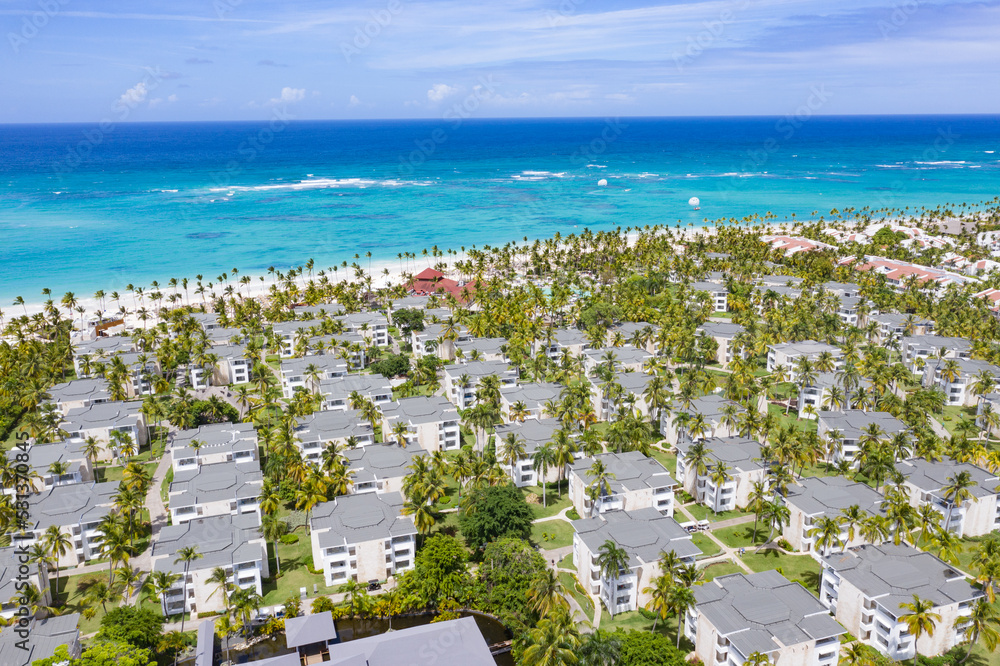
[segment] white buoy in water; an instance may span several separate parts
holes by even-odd
[[[601,187],[607,186],[607,180],[605,179],[600,179],[597,184],[600,188]]]
[[[697,197],[691,197],[688,202],[692,207],[698,207],[700,204],[700,199]]]

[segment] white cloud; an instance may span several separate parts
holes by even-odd
[[[140,82],[128,90],[120,97],[119,102],[120,105],[132,108],[144,101],[148,95],[148,90],[145,82]]]
[[[427,96],[430,101],[435,102],[439,102],[458,91],[458,88],[449,86],[446,84],[441,83],[433,85],[431,89],[427,91]]]
[[[171,103],[175,103],[178,99],[176,94],[172,94],[168,96],[167,101]]]
[[[148,105],[149,108],[152,109],[159,105],[163,102],[163,98],[155,98],[149,100]]]
[[[273,105],[282,104],[295,103],[301,101],[305,98],[306,91],[304,88],[300,89],[288,87],[283,87],[280,97],[271,99],[269,103]]]
[[[361,104],[361,102],[358,97],[352,94],[350,97],[349,104],[347,104],[351,107],[355,107]]]

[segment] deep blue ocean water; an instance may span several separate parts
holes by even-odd
[[[768,213],[801,219],[836,208],[928,206],[990,200],[1000,193],[1000,117],[921,117],[818,117],[802,121],[785,118],[494,120],[441,121],[212,123],[0,126],[0,308],[8,309],[14,295],[36,303],[43,287],[90,296],[96,289],[124,291],[124,286],[204,274],[207,281],[234,267],[254,276],[314,259],[321,268],[371,252],[375,261],[398,266],[397,254],[437,246],[442,250],[592,230],[662,223],[700,224],[705,220]],[[702,202],[697,212],[687,202],[696,195]]]

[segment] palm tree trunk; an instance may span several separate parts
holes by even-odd
[[[280,560],[278,554],[278,540],[276,539],[274,543],[275,547],[275,555],[277,574],[280,575]]]
[[[681,636],[681,629],[684,616],[684,611],[678,610],[678,623],[676,645],[677,649],[679,649],[680,640]]]

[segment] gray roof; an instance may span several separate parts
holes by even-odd
[[[228,567],[247,562],[263,561],[266,557],[265,545],[259,530],[259,519],[255,513],[233,515],[223,515],[199,518],[177,525],[163,527],[152,548],[151,559],[154,571],[164,571],[183,574],[184,562],[174,562],[178,550],[190,546],[196,546],[202,557],[192,563],[190,570],[209,570],[218,567]]]
[[[929,320],[913,315],[894,312],[882,312],[884,313],[870,314],[868,318],[881,324],[888,325],[894,327],[905,327],[909,318],[912,318],[914,326],[925,326],[933,323]]]
[[[552,441],[554,433],[558,430],[562,429],[563,425],[559,419],[550,418],[537,419],[526,419],[523,423],[513,422],[495,426],[495,433],[498,439],[498,443],[510,433],[514,433],[517,437],[525,442],[525,450],[527,455],[533,454],[538,447],[548,442]]]
[[[796,342],[789,342],[770,345],[771,348],[777,351],[781,351],[788,355],[801,355],[812,356],[817,355],[823,352],[829,352],[835,356],[839,356],[844,353],[837,347],[826,343],[809,340]]]
[[[606,347],[595,349],[589,349],[584,352],[585,355],[597,363],[603,362],[605,354],[609,352],[613,354],[615,358],[616,364],[629,364],[644,363],[654,356],[644,349],[628,345],[620,347]]]
[[[675,412],[682,412],[691,415],[701,414],[707,422],[718,422],[724,415],[723,408],[727,405],[734,405],[737,407],[736,414],[744,413],[746,410],[742,405],[726,398],[720,394],[711,394],[692,400],[689,408],[682,408],[679,403],[675,401],[672,407]]]
[[[832,281],[828,281],[821,285],[825,290],[833,292],[858,292],[862,289],[858,284],[852,283],[845,283]]]
[[[69,382],[57,384],[48,389],[49,394],[54,402],[59,403],[88,400],[95,401],[105,401],[110,400],[107,380],[102,377],[75,379]]]
[[[169,488],[169,502],[172,509],[214,502],[240,499],[257,498],[260,494],[263,482],[263,476],[257,462],[240,463],[231,461],[199,466],[197,469],[177,471]]]
[[[32,530],[43,530],[52,525],[63,527],[84,523],[98,522],[111,511],[112,496],[117,494],[119,484],[115,482],[85,483],[62,486],[55,486],[39,494],[30,496],[29,524],[33,523]]]
[[[766,286],[785,286],[789,284],[796,286],[803,284],[803,278],[795,276],[770,274],[760,276],[760,283]]]
[[[630,511],[611,511],[596,517],[572,521],[574,529],[591,553],[597,553],[605,542],[610,539],[616,543],[629,554],[629,564],[631,568],[658,561],[661,552],[673,551],[681,558],[696,557],[703,552],[693,543],[692,536],[672,518],[662,515],[657,509],[649,507]]]
[[[621,322],[611,326],[608,333],[621,333],[626,339],[630,339],[638,332],[642,332],[648,329],[654,333],[659,330],[659,326],[648,322]]]
[[[331,501],[318,504],[313,510],[311,520],[312,531],[318,532],[319,547],[326,548],[416,534],[416,529],[411,517],[402,515],[403,497],[398,493],[383,494],[367,493],[365,494],[340,496]]]
[[[784,499],[786,503],[796,507],[808,516],[820,516],[837,517],[846,508],[856,505],[872,515],[879,515],[884,497],[869,486],[840,476],[832,477],[808,477],[800,479],[799,484],[790,486]]]
[[[548,382],[538,382],[534,383],[525,383],[515,387],[509,387],[501,389],[501,395],[510,405],[520,401],[525,403],[526,409],[531,410],[543,407],[546,402],[550,400],[557,401],[564,387],[560,384]]]
[[[624,389],[635,396],[642,397],[654,376],[645,372],[639,371],[635,372],[616,372],[613,379]]]
[[[328,355],[308,356],[300,358],[285,359],[281,362],[280,371],[282,375],[305,375],[309,366],[315,366],[321,379],[325,373],[333,371],[341,371],[345,373],[348,365],[347,360],[335,355],[326,354]]]
[[[846,632],[830,615],[822,603],[799,583],[789,581],[775,570],[751,574],[738,573],[719,577],[713,581],[694,588],[697,612],[701,614],[745,657],[755,652],[766,654],[787,646],[792,646],[842,635]]]
[[[0,548],[0,604],[4,604],[15,596],[19,596],[15,589],[21,564],[16,547]],[[24,563],[27,568],[26,576],[35,576],[38,572],[37,563],[30,561]]]
[[[430,396],[418,396],[401,399],[397,402],[386,405],[383,409],[385,419],[391,421],[399,419],[415,425],[458,420],[459,416],[456,407],[444,397],[434,395]]]
[[[564,347],[578,345],[588,345],[587,335],[582,331],[574,328],[575,329],[557,329],[552,339],[554,344]]]
[[[444,372],[454,380],[457,380],[464,375],[468,375],[473,384],[476,384],[481,378],[489,376],[496,376],[503,379],[505,375],[515,378],[517,377],[517,371],[509,364],[502,361],[471,361],[467,363],[448,366],[444,368]]]
[[[226,447],[222,450],[234,452],[249,450],[256,450],[258,440],[257,433],[252,423],[227,423],[202,425],[197,428],[178,431],[174,436],[170,447],[172,456],[176,459],[180,457],[196,455],[191,443],[196,440],[202,443],[199,453],[209,453],[217,447]]]
[[[697,330],[703,332],[708,336],[728,339],[732,339],[745,330],[742,325],[729,322],[711,321],[707,321],[698,327]]]
[[[660,462],[637,451],[619,453],[609,453],[598,455],[593,458],[584,457],[576,459],[569,467],[573,473],[581,477],[585,485],[589,485],[592,481],[589,471],[595,460],[601,460],[608,471],[616,476],[609,484],[613,494],[650,488],[654,489],[676,485],[676,482]]]
[[[473,617],[463,618],[413,627],[337,644],[330,647],[330,666],[399,666],[406,664],[416,663],[415,659],[426,659],[428,663],[435,663],[466,666],[494,666],[495,662],[488,646]]]
[[[320,383],[320,393],[326,396],[347,398],[351,393],[356,391],[364,396],[386,393],[391,395],[392,387],[388,379],[380,374],[374,373],[372,374],[350,374],[338,377],[323,379]]]
[[[338,439],[345,439],[351,436],[360,437],[373,435],[372,425],[362,418],[360,411],[348,409],[341,411],[322,411],[297,418],[296,435],[300,442],[328,441]]]
[[[214,654],[214,642],[215,636],[214,632],[215,624],[214,619],[208,618],[201,621],[198,626],[195,660],[194,666],[213,666]]]
[[[956,359],[948,359],[940,362],[943,363],[952,360],[959,366],[962,376],[969,377],[979,374],[984,371],[996,378],[1000,378],[1000,367],[982,360],[966,358],[958,358]]]
[[[698,281],[696,282],[692,282],[690,286],[692,290],[697,291],[709,292],[714,294],[719,293],[728,294],[727,288],[723,285],[717,283],[702,281]]]
[[[99,428],[135,426],[141,417],[140,410],[143,402],[139,401],[120,402],[116,401],[93,404],[87,407],[70,409],[59,428],[70,433]]]
[[[293,320],[281,322],[276,322],[272,325],[272,329],[275,334],[281,336],[290,335],[294,337],[297,331],[304,329],[311,329],[316,328],[318,331],[322,325],[322,320],[316,319],[311,319],[307,320]]]
[[[370,330],[377,326],[387,326],[388,322],[387,317],[380,312],[357,312],[339,316],[335,318],[342,321],[347,328],[358,328],[363,324],[368,324]]]
[[[233,345],[226,343],[212,346],[209,352],[218,356],[222,360],[233,359],[231,360],[246,359],[246,346],[242,344]],[[227,331],[231,329],[224,329]]]
[[[62,645],[71,645],[79,640],[78,624],[82,615],[78,613],[64,615],[48,617],[43,619],[32,618],[27,628],[28,636],[26,640],[27,650],[22,649],[16,644],[24,639],[15,632],[15,626],[7,627],[0,634],[0,664],[7,666],[28,666],[37,660],[46,659],[54,655],[56,648]]]
[[[914,593],[922,599],[934,601],[935,607],[970,601],[982,596],[982,592],[972,587],[961,572],[933,555],[904,544],[897,545],[887,542],[881,545],[868,544],[851,548],[844,552],[831,554],[822,559],[823,565],[830,568],[861,591],[867,597],[876,599],[880,606],[896,619],[901,615],[900,604],[911,602]]]
[[[62,462],[69,463],[69,470],[65,473],[73,473],[78,470],[82,462],[86,460],[84,449],[85,442],[81,439],[72,439],[50,444],[37,444],[30,446],[27,452],[29,466],[40,473],[45,473],[54,462]],[[13,448],[7,452],[8,459],[13,460],[17,455],[25,453],[18,448]]]
[[[322,318],[324,316],[333,316],[338,315],[344,311],[344,307],[337,303],[322,303],[315,305],[311,305],[295,306],[292,310],[293,314],[300,318],[304,316],[309,316]]]
[[[930,462],[922,458],[914,458],[896,463],[896,470],[904,475],[908,481],[922,491],[936,494],[949,483],[951,478],[961,472],[968,472],[976,485],[968,489],[974,497],[979,498],[987,497],[995,494],[1000,479],[994,474],[972,464],[959,462],[949,459],[934,462]]]
[[[73,346],[73,355],[77,357],[89,355],[93,361],[98,355],[109,356],[116,352],[123,351],[130,351],[134,349],[134,342],[130,337],[124,336],[111,336],[109,337],[99,337],[94,340],[78,343]]]
[[[867,412],[860,410],[848,410],[843,412],[829,411],[818,411],[818,420],[825,428],[838,430],[844,439],[851,440],[858,439],[863,433],[864,429],[873,424],[877,424],[883,431],[887,437],[909,429],[907,425],[886,412]]]
[[[402,448],[394,444],[384,444],[344,450],[344,454],[348,461],[348,468],[355,471],[354,483],[358,484],[383,479],[403,477],[409,473],[408,467],[412,464],[415,457],[427,455],[425,450],[417,448]]]
[[[429,296],[421,296],[412,295],[392,301],[390,309],[393,312],[403,309],[425,309],[428,303]]]
[[[761,444],[755,440],[738,436],[726,437],[705,438],[704,444],[712,460],[724,462],[729,469],[747,472],[762,469],[761,458]],[[694,442],[686,439],[677,443],[678,450],[683,457]]]
[[[795,299],[802,295],[802,290],[799,288],[786,286],[779,284],[771,284],[755,288],[758,294],[765,294],[770,291],[779,296],[786,297],[790,299]]]
[[[319,642],[326,642],[337,638],[337,633],[330,610],[321,613],[285,619],[286,646],[290,648],[294,648]]]
[[[500,337],[494,338],[473,338],[469,340],[455,343],[455,349],[461,349],[466,358],[470,357],[473,351],[475,350],[484,355],[489,354],[503,354],[503,348],[508,342],[506,338]]]
[[[930,334],[928,335],[904,336],[901,340],[901,347],[905,349],[911,346],[917,349],[935,351],[942,349],[964,352],[970,351],[972,344],[970,340],[958,337],[949,337]]]

